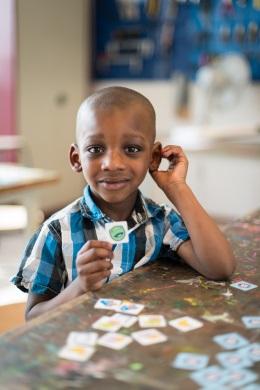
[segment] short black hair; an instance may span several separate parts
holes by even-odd
[[[80,125],[82,116],[86,109],[89,109],[105,111],[115,108],[120,108],[124,109],[128,107],[132,104],[138,104],[138,103],[146,109],[151,121],[153,128],[155,133],[155,126],[156,116],[154,108],[151,102],[143,95],[135,90],[129,88],[118,86],[112,86],[98,90],[92,94],[86,99],[82,103],[78,111],[77,118],[77,138],[78,140],[80,129]]]

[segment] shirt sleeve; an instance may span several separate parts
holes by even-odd
[[[179,247],[183,242],[188,240],[190,238],[186,227],[183,220],[179,214],[168,206],[165,206],[166,215],[166,219],[165,226],[166,227],[165,234],[163,240],[163,244],[167,246],[169,246],[172,251],[176,252]]]
[[[17,274],[11,279],[11,282],[24,292],[28,292],[30,290],[32,293],[41,295],[50,292],[57,294],[62,290],[67,279],[67,274],[62,254],[61,244],[55,235],[49,230],[48,226],[43,225],[43,227],[32,237],[27,246]]]

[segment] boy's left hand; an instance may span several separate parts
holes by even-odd
[[[158,165],[156,169],[150,169],[149,171],[151,175],[159,187],[164,190],[174,185],[181,183],[185,183],[187,174],[188,166],[188,161],[181,147],[173,145],[168,145],[163,147],[161,151],[161,158],[169,160],[169,166],[167,170],[158,170],[160,163]]]

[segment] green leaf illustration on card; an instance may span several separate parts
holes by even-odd
[[[111,237],[114,241],[120,241],[124,239],[126,235],[126,233],[124,227],[121,225],[116,225],[118,226],[113,226],[110,230],[109,228],[109,233]]]

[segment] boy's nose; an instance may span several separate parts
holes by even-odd
[[[109,151],[103,157],[101,166],[103,170],[121,170],[125,168],[124,157],[121,152],[117,151]]]

